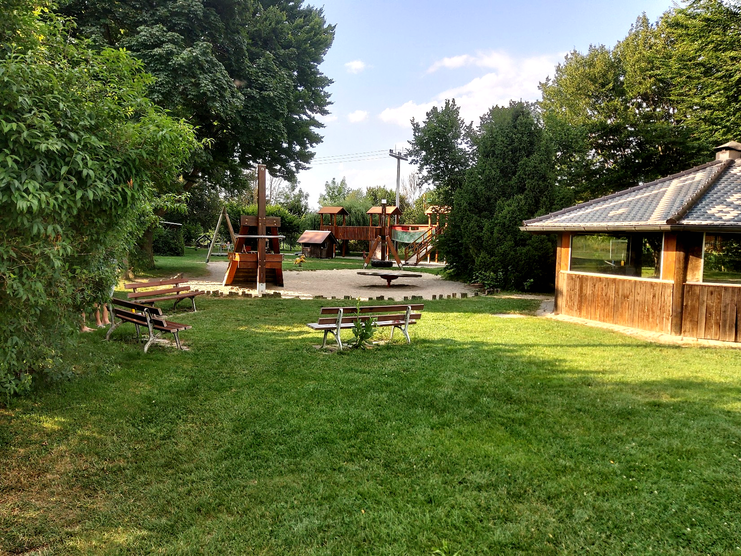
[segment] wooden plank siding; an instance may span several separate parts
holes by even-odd
[[[331,231],[337,240],[371,241],[374,239],[381,233],[381,226],[333,226],[324,224],[320,226],[320,231]]]
[[[655,332],[670,333],[671,321],[672,283],[667,281],[631,279],[606,275],[597,275],[562,271],[559,278],[562,285],[563,299],[561,306],[561,313],[566,315]]]
[[[682,325],[682,335],[695,338],[733,342],[737,342],[741,340],[739,332],[741,307],[741,286],[701,283],[689,283],[684,285],[684,301]]]

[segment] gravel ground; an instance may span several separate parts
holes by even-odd
[[[291,298],[311,299],[317,296],[344,298],[346,296],[363,300],[375,299],[381,296],[403,301],[404,297],[419,296],[425,299],[453,296],[460,297],[462,293],[472,297],[478,290],[464,283],[446,280],[434,275],[415,272],[414,268],[405,269],[402,274],[420,274],[416,277],[397,278],[388,287],[385,280],[376,276],[359,275],[358,272],[370,272],[376,270],[370,268],[363,270],[360,261],[357,270],[284,271],[284,287],[267,284],[267,293],[280,292],[282,297]],[[208,262],[209,276],[191,279],[189,283],[193,289],[198,289],[210,292],[217,291],[227,294],[231,292],[256,295],[255,289],[221,285],[227,268],[227,262],[223,261]]]

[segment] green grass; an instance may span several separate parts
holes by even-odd
[[[149,271],[137,273],[137,278],[162,278],[169,277],[182,272],[189,278],[195,278],[205,276],[209,273],[205,263],[206,256],[209,250],[205,249],[195,249],[187,246],[183,256],[155,256],[155,269]],[[226,260],[226,257],[212,257],[212,260]]]
[[[0,552],[54,554],[96,553],[317,554],[429,554],[444,547],[448,554],[532,553],[537,554],[734,554],[741,545],[741,351],[658,346],[602,330],[531,317],[499,318],[503,312],[531,313],[537,304],[527,300],[480,298],[427,302],[422,321],[413,328],[411,345],[399,342],[365,351],[326,353],[313,348],[322,338],[304,325],[318,317],[319,301],[202,298],[198,313],[178,312],[176,320],[194,325],[182,335],[189,352],[154,346],[146,356],[131,340],[131,327],[119,327],[112,342],[102,343],[103,331],[83,336],[74,357],[80,375],[75,380],[46,388],[0,412]]]

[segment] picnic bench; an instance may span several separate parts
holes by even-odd
[[[198,290],[191,290],[189,285],[187,285],[188,280],[180,277],[170,279],[162,280],[156,280],[145,282],[137,282],[125,284],[125,289],[133,289],[132,293],[127,293],[127,298],[136,302],[149,305],[159,302],[172,300],[174,301],[173,310],[182,299],[190,299],[193,311],[196,311],[195,297],[206,293]]]
[[[148,339],[144,349],[145,354],[153,342],[164,333],[170,333],[174,336],[178,349],[183,349],[179,338],[179,331],[191,329],[190,325],[173,322],[163,316],[161,309],[139,303],[117,298],[111,298],[109,305],[109,311],[111,324],[106,336],[107,341],[110,337],[111,333],[119,326],[125,322],[134,324],[136,328],[137,340],[141,339],[140,328],[144,328],[148,334]]]
[[[371,319],[375,319],[375,325],[379,327],[391,327],[391,340],[395,329],[399,329],[410,343],[408,331],[409,326],[418,322],[421,317],[421,312],[424,308],[424,304],[407,304],[403,305],[391,305],[348,307],[322,307],[318,321],[314,323],[306,323],[311,329],[324,332],[322,348],[326,347],[327,335],[331,333],[335,337],[339,350],[343,350],[343,346],[340,334],[343,329],[350,329],[355,326],[355,322]]]

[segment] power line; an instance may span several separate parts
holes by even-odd
[[[315,158],[311,164],[318,165],[335,164],[347,162],[356,162],[381,159],[386,157],[386,150],[380,150],[376,151],[370,151],[339,155],[333,155]]]

